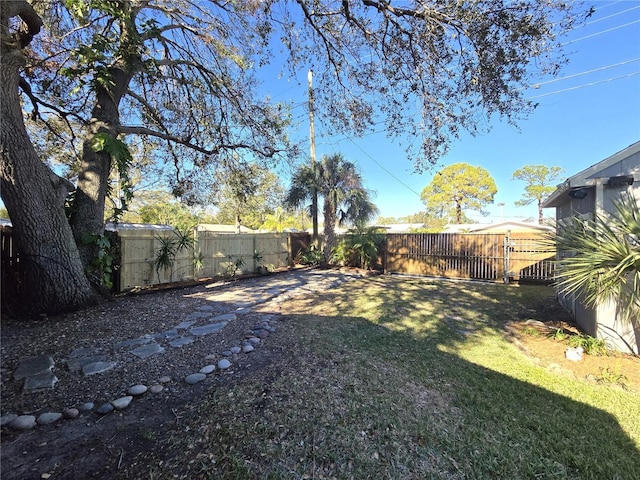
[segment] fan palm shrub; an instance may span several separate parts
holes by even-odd
[[[614,203],[616,211],[603,215],[595,215],[593,219],[575,217],[567,224],[559,228],[555,240],[560,257],[557,261],[557,270],[556,283],[560,291],[567,294],[582,294],[587,305],[592,307],[610,300],[616,300],[621,314],[638,325],[640,313],[640,212],[637,199],[633,195],[626,194]]]

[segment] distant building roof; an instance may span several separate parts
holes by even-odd
[[[221,233],[228,233],[230,234],[237,233],[237,229],[236,225],[214,224],[200,224],[196,227],[198,231],[207,231]],[[253,233],[256,231],[241,225],[240,228],[240,233]]]
[[[409,232],[410,230],[414,230],[424,228],[424,223],[399,223],[395,224],[387,224],[377,225],[375,226],[384,229],[389,233],[400,233]]]
[[[555,229],[549,226],[517,221],[508,220],[502,222],[487,224],[480,223],[470,224],[449,224],[445,226],[443,233],[501,233],[509,231],[513,232],[534,231],[552,231]]]
[[[132,223],[107,223],[105,226],[105,230],[110,231],[133,230],[173,230],[173,227],[169,225],[142,224]]]

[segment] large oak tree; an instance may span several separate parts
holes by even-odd
[[[117,166],[126,193],[128,156],[125,142],[129,135],[145,135],[163,141],[167,159],[175,164],[174,193],[186,197],[197,176],[229,156],[238,154],[258,159],[271,158],[289,149],[286,141],[287,109],[259,97],[256,93],[255,72],[281,52],[291,73],[312,67],[318,78],[315,103],[319,118],[335,130],[361,134],[382,120],[391,137],[416,138],[416,144],[406,146],[417,171],[438,160],[462,128],[474,132],[487,116],[498,114],[513,122],[532,108],[523,95],[533,76],[556,73],[564,61],[558,49],[558,36],[575,21],[573,1],[549,0],[410,1],[398,6],[384,0],[319,1],[314,0],[229,2],[225,1],[165,0],[68,0],[63,3],[34,0],[49,33],[36,46],[30,63],[22,72],[20,84],[31,102],[30,113],[44,121],[59,116],[58,127],[68,121],[80,138],[81,163],[78,167],[71,223],[85,266],[95,251],[81,241],[87,234],[98,235],[102,232],[105,201],[112,167]],[[12,219],[31,210],[29,196],[8,192],[16,197],[5,201]],[[28,180],[12,173],[14,182],[24,184]]]
[[[0,184],[3,199],[12,219],[15,248],[19,253],[20,272],[11,277],[5,274],[2,292],[3,304],[23,311],[56,313],[68,309],[80,308],[94,301],[94,296],[83,268],[64,210],[65,199],[72,186],[65,180],[54,174],[39,158],[25,129],[18,89],[20,78],[19,72],[25,62],[23,50],[39,32],[42,25],[41,19],[29,4],[23,1],[1,1],[0,6]],[[14,18],[20,19],[11,24]]]

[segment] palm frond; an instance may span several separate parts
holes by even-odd
[[[560,228],[555,240],[560,257],[557,263],[557,286],[562,293],[584,295],[586,304],[593,306],[615,299],[623,314],[639,322],[640,302],[640,213],[637,200],[632,195],[626,195],[614,203],[617,212],[607,215],[596,215],[593,220],[576,217],[568,224]]]

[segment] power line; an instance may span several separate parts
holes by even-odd
[[[590,70],[570,75],[563,77],[550,80],[534,84],[532,88],[537,88],[540,86],[552,83],[559,81],[568,79],[600,71],[619,66],[635,62],[640,61],[640,57],[630,60],[628,60],[602,67],[600,67]]]
[[[622,14],[635,10],[640,8],[640,6],[636,6],[626,10],[615,13],[586,23],[577,28],[583,27],[585,26],[589,26],[598,22],[609,19]]]
[[[346,138],[364,154],[384,171],[395,180],[406,188],[411,192],[420,198],[420,194],[418,193],[405,183],[397,177],[373,157],[369,154],[350,138]]]
[[[635,24],[640,23],[640,20],[636,20],[631,22],[594,33],[589,35],[565,42],[559,45],[564,46],[597,36],[606,33],[622,28]]]
[[[530,97],[528,97],[529,100],[543,97],[561,93],[582,88],[591,86],[616,80],[630,77],[640,75],[640,71],[616,77],[614,77],[602,80],[589,83],[567,88]]]

